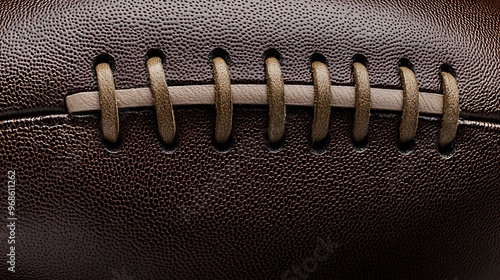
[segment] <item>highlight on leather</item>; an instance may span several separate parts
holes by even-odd
[[[171,102],[162,61],[160,57],[150,57],[147,62],[147,68],[149,76],[150,85],[150,89],[153,97],[157,118],[158,127],[161,139],[165,144],[170,145],[174,142],[176,132],[176,128],[173,108]]]
[[[327,135],[328,131],[330,118],[332,93],[331,88],[330,73],[326,64],[318,61],[312,62],[312,68],[314,84],[314,117],[312,127],[311,139],[313,144],[323,141]]]
[[[415,136],[417,129],[418,125],[419,111],[419,91],[418,84],[415,73],[410,69],[404,66],[400,67],[400,72],[403,88],[403,110],[401,119],[399,135],[399,139],[400,143],[405,143],[411,141]]]
[[[216,143],[222,144],[226,143],[231,134],[232,128],[232,120],[233,108],[230,75],[228,67],[224,59],[220,57],[215,57],[213,60],[213,70],[215,86],[215,101],[216,113],[215,136]]]
[[[99,63],[95,68],[99,92],[99,103],[101,111],[101,123],[103,135],[106,140],[111,143],[116,143],[119,138],[119,121],[118,108],[115,85],[112,71],[110,65],[107,63]]]
[[[355,85],[356,93],[356,99],[355,112],[353,134],[353,139],[355,143],[361,143],[367,138],[369,124],[371,105],[371,94],[369,77],[368,72],[365,66],[362,63],[356,62],[353,65],[353,73]]]
[[[441,148],[445,147],[450,144],[455,138],[457,130],[459,118],[459,97],[458,84],[454,76],[447,72],[441,72],[443,92],[443,112],[441,128],[439,136],[439,145]]]
[[[274,144],[280,141],[283,137],[285,129],[285,123],[286,113],[285,100],[284,83],[281,70],[280,62],[274,57],[268,57],[265,61],[266,76],[267,82],[267,91],[269,107],[269,124],[268,133],[271,144]]]

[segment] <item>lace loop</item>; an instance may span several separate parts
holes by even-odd
[[[267,91],[269,107],[269,130],[268,128],[269,139],[272,144],[279,142],[283,137],[285,129],[285,123],[286,113],[285,100],[284,85],[280,63],[275,57],[268,57],[265,62],[266,67]]]
[[[318,61],[312,62],[312,68],[315,94],[314,103],[314,117],[312,127],[311,139],[313,144],[323,141],[327,135],[328,131],[331,109],[331,102],[332,94],[330,77],[330,73],[326,64]]]
[[[215,101],[216,113],[215,136],[216,143],[222,144],[226,143],[231,134],[232,128],[232,120],[233,108],[230,75],[228,67],[224,59],[220,57],[213,58],[213,70],[215,85]]]
[[[174,141],[176,132],[176,128],[173,108],[171,102],[164,70],[161,59],[160,57],[150,57],[147,62],[147,67],[149,75],[150,87],[154,102],[157,118],[159,132],[163,142],[168,145],[171,145]]]
[[[442,148],[452,143],[451,142],[455,139],[458,125],[459,115],[459,94],[458,85],[457,81],[453,75],[447,72],[441,72],[443,92],[443,113],[440,133],[439,136],[439,146]]]
[[[112,71],[110,65],[107,63],[100,63],[95,67],[99,92],[99,102],[101,110],[101,124],[104,138],[111,143],[116,143],[119,138],[119,121],[118,108],[115,85]]]
[[[399,139],[400,143],[406,143],[410,141],[415,137],[418,125],[419,111],[419,92],[418,83],[414,72],[410,69],[404,66],[400,67],[400,74],[403,86],[403,109],[400,126],[400,132]]]
[[[368,72],[365,66],[362,63],[356,62],[353,65],[353,74],[354,78],[356,95],[355,112],[353,134],[353,139],[355,143],[361,143],[367,138],[369,124],[371,104],[371,94],[369,77]]]

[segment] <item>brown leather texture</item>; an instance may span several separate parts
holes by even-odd
[[[352,57],[357,54],[363,54],[368,60],[370,77],[373,87],[401,88],[398,63],[404,57],[412,63],[422,91],[440,92],[439,67],[445,63],[451,65],[457,74],[461,93],[461,111],[471,114],[500,114],[500,7],[500,2],[493,0],[422,0],[407,2],[396,0],[355,0],[315,1],[311,0],[241,1],[184,0],[180,1],[133,1],[81,0],[77,1],[3,0],[0,4],[0,89],[0,111],[62,106],[65,94],[97,89],[93,66],[95,58],[105,52],[115,59],[115,81],[118,89],[148,86],[148,79],[145,56],[152,48],[164,51],[166,58],[166,72],[169,85],[201,83],[214,83],[209,53],[219,47],[228,52],[232,61],[230,68],[232,82],[265,82],[263,53],[272,47],[281,53],[283,78],[288,83],[312,83],[310,56],[317,51],[328,59],[333,84],[352,84]]]
[[[500,278],[500,78],[500,3],[495,0],[462,0],[410,1],[386,0],[284,1],[118,1],[96,0],[64,1],[4,0],[0,4],[0,185],[6,189],[8,170],[16,170],[16,200],[18,212],[15,274],[8,271],[4,256],[0,270],[0,279],[431,279],[496,279]],[[166,56],[165,68],[168,85],[205,84],[214,82],[210,52],[219,47],[229,53],[231,83],[265,83],[264,53],[270,49],[279,50],[284,83],[312,84],[311,55],[319,52],[327,58],[332,84],[353,85],[352,65],[355,54],[365,55],[372,87],[402,88],[398,62],[404,58],[411,62],[421,91],[441,92],[440,66],[447,63],[454,69],[459,85],[462,116],[474,116],[483,120],[461,120],[451,152],[443,154],[438,151],[439,118],[420,117],[413,150],[401,151],[397,145],[401,114],[371,113],[366,148],[355,147],[352,138],[354,111],[334,109],[330,117],[328,142],[323,149],[313,149],[310,142],[313,108],[287,107],[284,138],[281,149],[267,147],[268,111],[265,107],[235,106],[229,151],[214,145],[215,106],[174,106],[178,143],[174,150],[161,145],[154,108],[120,111],[120,146],[111,150],[102,143],[99,114],[73,115],[64,114],[64,96],[72,93],[98,90],[94,70],[95,58],[105,53],[113,57],[116,89],[149,87],[145,55],[152,49],[162,50]],[[0,256],[8,254],[7,226],[0,229]],[[6,215],[6,194],[2,203],[1,217]]]
[[[405,155],[396,148],[399,117],[375,114],[371,119],[368,146],[363,152],[352,146],[353,112],[336,112],[331,115],[329,148],[323,153],[314,152],[309,144],[312,109],[290,107],[287,111],[286,138],[282,150],[270,152],[264,140],[267,123],[267,109],[236,106],[234,114],[233,146],[223,154],[214,148],[215,111],[214,107],[176,108],[179,145],[172,154],[161,148],[153,110],[121,113],[123,144],[117,152],[108,152],[100,141],[98,116],[51,116],[2,121],[0,133],[2,175],[11,169],[16,170],[17,182],[18,220],[17,272],[11,275],[2,264],[0,279],[384,279],[497,279],[500,274],[500,167],[500,125],[468,122],[460,126],[453,155],[447,158],[437,151],[438,119],[420,119],[415,151]],[[6,229],[2,226],[1,241],[6,240]],[[4,187],[7,179],[3,175],[0,181]]]

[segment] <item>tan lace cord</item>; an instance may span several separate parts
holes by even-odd
[[[151,57],[147,62],[147,68],[149,75],[150,87],[153,97],[157,118],[159,132],[163,142],[168,145],[171,145],[174,141],[176,129],[174,113],[169,94],[164,69],[162,63],[161,58],[157,57]]]
[[[222,144],[226,143],[231,134],[232,126],[233,105],[232,98],[230,75],[228,67],[224,59],[220,57],[213,58],[213,70],[215,85],[215,99],[216,113],[215,136],[216,143]]]
[[[285,100],[284,85],[280,63],[275,57],[268,57],[265,62],[266,67],[267,91],[269,107],[269,130],[268,128],[269,139],[272,144],[279,142],[283,137],[285,129],[285,121],[286,115]]]
[[[274,57],[268,57],[265,61],[265,69],[267,84],[231,84],[229,68],[224,59],[218,56],[212,60],[213,66],[214,85],[187,85],[168,87],[162,62],[159,57],[152,57],[146,62],[150,83],[150,88],[136,88],[116,90],[112,71],[109,63],[101,63],[94,67],[97,75],[98,91],[76,93],[66,96],[65,102],[69,113],[87,112],[101,110],[101,126],[104,139],[108,142],[115,143],[119,138],[119,115],[118,108],[127,108],[155,106],[159,130],[162,140],[167,144],[171,144],[174,140],[176,132],[173,105],[216,104],[215,142],[225,144],[231,136],[232,128],[233,104],[269,105],[269,120],[268,137],[272,145],[283,139],[285,128],[286,106],[312,106],[314,110],[314,117],[311,130],[311,138],[313,145],[323,141],[328,136],[331,107],[346,108],[355,108],[353,131],[353,141],[359,144],[365,140],[368,133],[371,110],[377,110],[402,112],[399,130],[399,142],[405,143],[414,139],[418,128],[419,114],[440,115],[442,119],[438,142],[440,149],[450,145],[456,137],[460,114],[459,107],[459,90],[456,78],[448,72],[441,72],[443,94],[419,92],[418,82],[415,73],[407,67],[400,66],[400,73],[403,89],[371,88],[368,71],[362,63],[357,62],[353,63],[354,86],[331,86],[330,73],[326,64],[318,61],[311,63],[314,85],[284,85],[280,62]]]
[[[315,94],[314,101],[314,117],[312,127],[312,143],[315,144],[324,140],[328,132],[331,109],[331,103],[332,93],[331,88],[330,73],[326,64],[318,61],[312,62],[312,68]]]
[[[368,133],[369,121],[370,118],[371,100],[370,84],[368,72],[365,66],[362,63],[356,62],[353,65],[353,73],[355,85],[356,95],[355,112],[353,134],[353,139],[355,143],[359,143],[363,141],[366,137]]]
[[[442,148],[450,144],[455,138],[457,130],[459,117],[459,95],[458,84],[455,78],[452,74],[445,72],[441,72],[443,92],[443,114],[441,128],[439,136],[439,146]]]
[[[118,108],[115,85],[111,68],[108,63],[100,63],[95,67],[99,92],[99,102],[101,110],[101,123],[103,135],[106,140],[111,143],[116,143],[119,138],[119,121]]]
[[[189,84],[187,85],[169,86],[168,90],[174,110],[177,106],[190,105],[214,105],[215,95],[213,84]],[[233,99],[233,104],[244,105],[257,105],[268,106],[267,84],[231,84],[231,88]],[[394,112],[401,112],[403,105],[403,89],[377,88],[371,87],[371,111],[378,110]],[[120,109],[130,109],[144,107],[155,107],[150,87],[120,89],[116,90],[118,105]],[[67,111],[72,114],[90,112],[100,110],[98,90],[67,95],[65,99]],[[285,84],[285,94],[286,106],[314,107],[315,91],[313,84]],[[354,85],[332,85],[331,89],[332,93],[331,108],[355,108],[356,94]],[[443,95],[420,91],[419,113],[441,117],[443,112]]]
[[[403,88],[403,109],[401,121],[400,126],[400,137],[399,139],[400,143],[405,143],[411,141],[415,136],[417,129],[418,125],[419,111],[419,92],[418,83],[414,72],[410,69],[406,67],[402,66],[400,69],[400,75],[402,80]]]

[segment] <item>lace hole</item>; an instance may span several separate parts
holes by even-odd
[[[212,50],[209,55],[209,63],[212,68],[213,64],[213,59],[217,58],[218,57],[222,58],[226,63],[228,65],[232,64],[231,63],[231,59],[229,53],[225,50],[221,48],[217,48],[213,50]]]
[[[267,58],[273,57],[277,59],[279,61],[280,65],[283,65],[282,56],[278,50],[273,48],[266,50],[263,54],[263,61],[265,62]]]
[[[368,148],[368,136],[366,136],[363,140],[358,142],[354,141],[354,139],[352,140],[352,144],[355,151],[361,153],[367,150]]]
[[[407,58],[401,58],[398,63],[398,68],[403,67],[405,67],[409,69],[414,72],[415,72],[414,67],[410,60]]]
[[[159,57],[161,60],[162,64],[165,64],[166,62],[166,57],[162,50],[156,49],[151,49],[146,53],[145,58],[145,64],[147,64],[147,61],[151,58],[155,57]]]
[[[410,139],[412,140],[402,143],[403,142],[398,142],[396,145],[397,148],[400,153],[404,155],[408,155],[412,153],[414,151],[416,144],[416,143],[415,139]]]
[[[310,64],[314,63],[315,62],[321,62],[329,66],[328,61],[324,55],[320,53],[313,53],[310,58]]]
[[[121,131],[118,135],[118,140],[115,142],[114,143],[109,141],[104,138],[104,135],[102,129],[99,129],[99,137],[100,141],[106,150],[111,153],[115,153],[119,152],[122,148],[124,142],[123,137]]]
[[[231,149],[232,144],[233,146],[233,136],[231,135],[228,140],[224,143],[218,143],[215,139],[215,137],[212,138],[212,141],[214,149],[219,153],[220,153],[224,154],[229,152]]]
[[[94,59],[92,68],[94,72],[94,76],[96,77],[97,75],[95,71],[97,70],[95,70],[97,66],[98,65],[102,63],[107,63],[109,64],[112,71],[113,72],[117,71],[116,70],[116,63],[114,57],[106,53],[104,53],[99,55]]]
[[[355,54],[352,58],[351,65],[357,62],[362,64],[366,67],[368,68],[369,63],[367,58],[364,55],[360,54]]]
[[[454,144],[453,142],[443,147],[439,147],[438,145],[438,150],[442,157],[443,156],[445,158],[451,158],[453,156],[454,152]]]
[[[158,142],[157,143],[161,150],[168,154],[172,154],[178,149],[180,145],[180,141],[177,133],[175,134],[173,142],[170,144],[166,144],[162,139],[159,133],[157,135]]]
[[[457,78],[457,75],[454,69],[451,65],[445,63],[440,66],[440,72],[445,72],[450,74],[454,77]]]
[[[264,133],[264,140],[266,147],[268,150],[269,151],[275,153],[281,152],[284,148],[285,140],[285,136],[284,136],[278,141],[274,143],[271,143],[267,130],[266,128],[266,130]]]
[[[309,139],[309,140],[311,147],[313,153],[319,155],[326,154],[330,145],[330,133],[328,133],[324,139],[318,142],[314,143],[312,142],[310,138]]]

